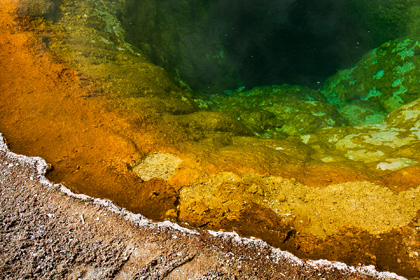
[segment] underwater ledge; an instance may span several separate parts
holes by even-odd
[[[326,132],[317,137],[298,137],[287,139],[262,139],[252,136],[248,129],[233,117],[220,112],[199,111],[190,92],[180,88],[166,72],[132,51],[112,32],[98,32],[86,25],[84,14],[98,11],[89,6],[70,5],[63,8],[62,26],[57,26],[41,20],[15,23],[13,17],[2,17],[2,29],[7,36],[1,38],[1,58],[3,83],[0,87],[2,101],[0,126],[14,151],[30,155],[40,155],[54,166],[47,178],[57,183],[62,182],[76,192],[111,200],[118,205],[156,220],[173,219],[199,228],[234,230],[246,236],[257,236],[272,244],[304,258],[326,258],[353,264],[374,264],[381,270],[387,270],[410,276],[418,274],[418,200],[418,168],[401,156],[395,157],[397,163],[384,161],[381,170],[376,168],[381,161],[370,164],[379,175],[371,174],[364,163],[349,164],[348,158],[336,154],[337,161],[313,150],[332,139],[343,144],[344,148],[353,141],[345,137],[354,133],[354,128],[344,127],[340,138]],[[380,126],[367,128],[378,136],[374,140],[387,142]],[[104,19],[109,26],[118,23],[113,15],[105,13]],[[365,131],[355,139],[372,138]],[[388,168],[396,165],[403,168],[390,173]],[[408,180],[395,184],[401,177]],[[407,155],[410,149],[401,151]]]

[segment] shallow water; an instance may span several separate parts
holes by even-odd
[[[315,6],[309,1],[240,1],[214,1],[210,3],[159,1],[63,1],[39,10],[22,0],[22,13],[41,17],[20,20],[20,24],[35,32],[35,50],[53,58],[40,64],[36,60],[29,66],[44,69],[51,63],[51,71],[26,72],[26,80],[39,81],[33,90],[12,100],[4,95],[2,113],[10,121],[0,124],[13,149],[26,154],[43,156],[54,168],[48,177],[66,183],[73,190],[95,196],[109,198],[124,207],[157,220],[172,219],[198,227],[234,230],[246,235],[255,235],[303,257],[324,258],[355,264],[360,262],[414,276],[420,267],[417,256],[420,251],[417,217],[420,178],[419,133],[419,51],[417,13],[420,3],[401,1],[322,1]],[[12,94],[20,90],[10,75],[10,82],[3,85]],[[28,61],[22,58],[20,68]]]

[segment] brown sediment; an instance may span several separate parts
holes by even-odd
[[[420,167],[418,166],[414,166],[412,167],[408,167],[404,169],[393,172],[391,172],[388,174],[384,175],[385,180],[388,186],[392,188],[396,191],[400,191],[404,190],[408,188],[412,188],[416,187],[420,185]]]
[[[325,205],[325,201],[316,201],[317,191],[328,186],[357,190],[365,186],[381,199],[382,187],[369,189],[368,181],[382,185],[395,184],[402,195],[385,193],[399,208],[409,201],[408,196],[417,194],[415,188],[419,178],[416,167],[394,172],[385,175],[367,170],[364,164],[325,163],[313,158],[317,145],[308,146],[298,141],[254,138],[238,121],[220,112],[200,112],[190,100],[190,96],[171,80],[165,71],[142,58],[127,54],[118,54],[112,62],[94,67],[86,63],[72,64],[67,58],[73,55],[71,51],[58,55],[54,40],[49,47],[56,48],[55,57],[42,42],[42,38],[55,36],[44,21],[24,25],[16,22],[15,5],[19,0],[10,0],[0,6],[0,82],[0,131],[5,134],[13,151],[32,156],[43,156],[54,168],[47,176],[55,182],[62,182],[74,191],[96,197],[111,199],[118,205],[156,220],[173,219],[198,227],[217,229],[238,230],[241,234],[257,236],[304,258],[324,258],[357,264],[361,262],[414,277],[419,271],[420,263],[414,253],[420,250],[420,243],[406,243],[407,239],[417,239],[419,234],[412,222],[418,208],[413,202],[400,220],[394,216],[391,221],[381,220],[384,226],[377,232],[373,222],[366,223],[358,212],[343,220],[339,211],[328,212],[328,208],[343,209],[349,201],[344,199]],[[169,180],[158,178],[143,181],[131,169],[142,160],[157,151],[171,153],[183,161]],[[315,210],[295,211],[293,207],[306,204],[319,208],[320,219],[313,217]],[[354,209],[367,206],[370,198],[360,192]],[[291,212],[283,213],[275,212],[291,200],[297,203],[286,206]],[[368,215],[379,214],[389,206],[384,203]],[[383,247],[388,248],[391,259],[380,251]],[[282,192],[278,186],[283,186],[296,191]],[[107,79],[110,74],[115,81]]]

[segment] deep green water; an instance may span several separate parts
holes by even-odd
[[[231,90],[244,86],[248,88],[285,83],[318,88],[322,82],[339,70],[354,66],[366,52],[389,40],[412,34],[413,14],[419,4],[415,1],[389,1],[323,0],[319,1],[301,0],[260,1],[250,0],[211,1],[194,1],[190,0],[168,1],[145,0],[131,2],[122,18],[131,42],[140,48],[156,62],[176,74],[194,89],[217,94],[226,89]]]

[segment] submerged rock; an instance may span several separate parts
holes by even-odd
[[[240,120],[247,127],[257,135],[263,137],[283,137],[293,135],[299,135],[312,133],[324,127],[339,126],[347,124],[335,108],[328,104],[324,96],[317,91],[304,87],[284,84],[280,86],[270,86],[253,88],[251,90],[232,93],[224,96],[213,96],[211,100],[204,105],[200,106],[205,106],[212,110],[219,110],[231,115]]]
[[[318,152],[311,156],[325,162],[345,162],[349,166],[359,163],[365,165],[365,170],[370,170],[370,174],[376,174],[382,178],[390,178],[393,176],[400,178],[392,181],[393,186],[401,190],[411,187],[417,187],[420,183],[418,176],[411,176],[410,173],[417,174],[419,166],[420,158],[418,152],[420,145],[420,132],[419,128],[420,120],[420,98],[410,103],[402,106],[388,115],[383,122],[375,124],[371,124],[343,127],[334,127],[323,129],[314,134],[305,137],[305,143]],[[394,175],[390,174],[395,171]]]
[[[156,152],[146,157],[133,167],[133,172],[143,180],[147,181],[153,178],[160,178],[166,180],[168,180],[171,176],[175,174],[177,167],[182,163],[182,159],[179,158],[172,154],[168,153]]]
[[[341,114],[348,120],[351,125],[368,124],[377,123],[384,119],[389,113],[397,109],[402,105],[413,101],[420,97],[420,87],[418,82],[420,61],[420,42],[409,38],[402,38],[387,42],[369,52],[352,68],[340,71],[325,82],[321,88],[321,92],[327,97],[328,102],[336,106]]]
[[[42,17],[53,18],[57,12],[58,10],[59,5],[59,1],[49,0],[22,0],[18,2],[17,7],[17,12],[20,16],[37,17]]]

